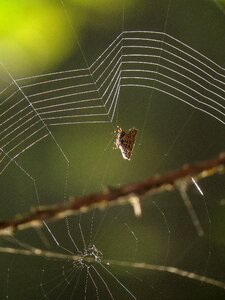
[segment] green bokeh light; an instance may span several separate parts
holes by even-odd
[[[72,51],[75,45],[72,34],[73,33],[68,25],[68,19],[59,3],[55,2],[54,5],[50,2],[46,1],[28,1],[2,1],[0,4],[0,52],[1,62],[7,66],[14,74],[20,75],[34,72],[39,73],[56,65],[63,61]],[[80,17],[76,18],[75,31],[79,32],[82,22]]]

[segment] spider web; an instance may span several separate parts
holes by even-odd
[[[2,172],[12,158],[14,159],[33,145],[51,134],[49,127],[63,125],[90,123],[113,123],[120,90],[125,87],[141,87],[159,91],[209,115],[224,124],[224,98],[225,72],[223,68],[193,49],[169,35],[161,32],[147,32],[123,31],[90,68],[53,73],[14,80],[0,93],[3,99],[2,104],[1,122],[2,128],[1,137],[2,160],[1,158]],[[35,83],[29,83],[31,79],[35,79]]]
[[[170,15],[171,1],[165,5],[162,17],[162,31],[142,30],[122,30],[90,66],[15,79],[5,65],[1,63],[3,76],[8,83],[2,88],[1,95],[0,171],[3,203],[9,204],[1,210],[1,218],[28,211],[31,206],[66,201],[70,195],[81,195],[101,189],[106,185],[119,186],[123,183],[143,179],[158,171],[162,172],[179,166],[183,163],[204,158],[223,149],[224,122],[225,74],[224,68],[203,54],[167,32],[167,19]],[[139,299],[167,299],[167,295],[190,299],[190,293],[181,291],[184,285],[204,297],[224,297],[224,291],[216,288],[216,281],[209,286],[203,276],[224,282],[224,274],[220,263],[224,257],[221,253],[223,248],[214,243],[214,226],[220,228],[217,216],[223,213],[218,203],[224,195],[224,178],[219,177],[198,183],[192,177],[192,184],[187,192],[182,182],[177,190],[169,195],[159,195],[143,203],[141,219],[136,218],[131,207],[117,207],[69,218],[53,223],[44,223],[42,229],[26,229],[12,237],[1,237],[1,295],[3,299]],[[135,125],[139,130],[139,137],[132,161],[127,164],[112,149],[112,132],[118,124],[128,129]],[[200,284],[166,274],[166,266],[174,266],[185,272],[173,271],[183,277],[187,271],[203,275],[198,280]],[[149,272],[148,268],[158,270],[152,264],[162,266],[161,273]],[[146,266],[139,270],[139,262]]]

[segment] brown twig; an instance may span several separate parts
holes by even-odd
[[[30,214],[18,216],[10,220],[4,220],[0,221],[0,234],[12,234],[16,230],[21,230],[32,227],[39,227],[43,225],[43,221],[56,220],[63,218],[70,215],[87,212],[94,208],[103,208],[106,206],[130,203],[134,206],[135,212],[138,214],[139,209],[137,203],[139,199],[147,193],[156,193],[176,188],[177,184],[182,181],[187,180],[194,176],[197,180],[211,176],[217,173],[224,172],[225,166],[225,153],[220,153],[217,158],[188,165],[187,164],[175,171],[170,172],[162,176],[156,175],[144,181],[128,184],[116,189],[108,189],[108,191],[96,194],[89,195],[72,199],[65,204],[57,204],[49,206],[45,206],[32,209]]]

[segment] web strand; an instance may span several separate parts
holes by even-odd
[[[225,94],[225,73],[224,69],[211,60],[184,43],[163,32],[143,31],[123,31],[89,68],[44,74],[15,80],[11,77],[12,81],[1,93],[2,100],[1,104],[2,108],[0,117],[1,123],[1,147],[4,152],[9,154],[13,159],[49,135],[56,142],[49,128],[51,126],[96,123],[104,123],[113,122],[118,103],[120,93],[123,88],[138,87],[158,91],[209,115],[221,123],[225,124],[225,108],[224,104]],[[38,93],[29,92],[38,86]],[[60,146],[58,146],[64,157],[68,161]],[[93,75],[96,79],[93,84]],[[29,82],[35,80],[34,84]],[[99,86],[97,90],[95,83]],[[98,96],[101,90],[101,97]]]
[[[40,205],[36,180],[16,161],[24,152],[48,138],[53,140],[67,165],[63,203],[68,197],[68,174],[70,166],[70,161],[52,132],[55,126],[114,123],[116,118],[116,114],[120,101],[121,92],[125,89],[139,88],[144,89],[149,93],[151,101],[154,101],[153,92],[159,92],[165,97],[189,106],[211,117],[220,123],[225,124],[225,69],[194,49],[166,33],[166,28],[171,0],[169,2],[163,32],[147,31],[124,31],[124,9],[123,11],[122,32],[107,48],[90,67],[81,49],[87,68],[55,72],[16,79],[5,69],[11,80],[10,84],[0,92],[1,101],[0,128],[0,173],[2,174],[13,161],[34,183],[38,204]],[[95,292],[96,299],[100,300],[102,286],[111,299],[115,299],[110,284],[102,274],[102,270],[110,276],[123,290],[127,297],[136,299],[134,294],[108,269],[109,265],[146,270],[165,272],[194,280],[224,289],[225,285],[222,281],[216,280],[206,276],[190,272],[171,266],[149,264],[145,263],[100,259],[100,254],[93,244],[97,234],[102,228],[102,222],[95,233],[93,227],[93,214],[90,223],[89,241],[85,240],[86,233],[81,223],[81,216],[78,224],[79,232],[78,237],[74,235],[70,220],[66,213],[72,214],[73,210],[68,209],[65,213],[56,211],[56,217],[65,217],[65,234],[69,239],[71,250],[61,242],[62,236],[56,236],[42,217],[31,219],[29,226],[44,224],[49,239],[44,245],[52,248],[51,241],[57,249],[57,252],[31,247],[27,243],[18,241],[20,248],[0,247],[0,253],[16,255],[45,257],[46,265],[42,272],[40,283],[43,297],[49,299],[59,291],[56,299],[71,289],[70,299],[74,299],[82,277],[85,277],[83,290],[85,300],[91,285]],[[154,202],[164,221],[168,235],[165,264],[167,264],[170,249],[171,239],[170,227],[163,209]],[[46,279],[47,264],[54,261],[58,264],[62,261],[63,265],[59,273],[50,280]],[[203,230],[196,214],[192,210],[191,216],[200,236],[204,235]],[[9,297],[9,283],[11,275],[10,266],[7,272],[7,294]],[[190,200],[184,191],[182,196],[190,208]],[[137,236],[130,230],[137,250]],[[206,206],[208,224],[212,223]],[[9,231],[17,228],[9,222]],[[197,182],[192,180],[201,195]],[[211,244],[209,250],[208,260],[211,254]],[[49,210],[44,211],[45,219]],[[209,242],[212,237],[209,232]],[[205,268],[205,273],[208,265],[207,261]],[[84,211],[89,210],[84,206]],[[78,207],[79,213],[82,207]]]

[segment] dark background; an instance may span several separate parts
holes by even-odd
[[[0,176],[1,193],[0,208],[0,218],[7,218],[26,212],[38,203],[35,191],[36,185],[41,205],[63,201],[67,177],[66,198],[100,191],[107,186],[120,186],[125,183],[139,181],[157,173],[161,173],[178,168],[184,164],[213,157],[224,150],[224,125],[211,117],[173,98],[159,92],[136,88],[126,88],[121,91],[116,119],[107,124],[82,124],[49,128],[69,160],[69,171],[67,175],[67,163],[52,140],[46,139],[25,151],[16,161],[30,176],[26,174],[12,162]],[[68,15],[66,15],[60,2],[54,1],[3,1],[1,9],[1,60],[15,79],[39,74],[86,67],[91,65],[110,43],[124,30],[152,30],[165,32],[175,37],[224,67],[225,23],[222,2],[193,0],[172,0],[167,19],[168,1],[63,1]],[[192,184],[188,190],[190,198],[204,229],[204,237],[198,237],[178,190],[143,199],[141,218],[136,218],[131,206],[121,206],[68,218],[70,233],[80,249],[84,253],[80,227],[87,245],[91,234],[95,239],[94,243],[105,259],[173,266],[225,282],[225,236],[225,210],[221,203],[224,198],[224,175],[217,175],[199,182],[204,194],[203,198]],[[90,277],[86,280],[86,268],[81,272],[74,268],[70,278],[70,283],[66,282],[63,270],[69,270],[74,266],[70,261],[1,253],[0,258],[0,299],[7,299],[54,299],[112,299],[106,285],[115,299],[133,299],[123,287],[98,264],[94,264],[101,277],[92,269],[92,274],[98,289],[98,294]],[[130,268],[120,268],[112,265],[108,269],[139,299],[225,299],[225,290],[168,273]],[[68,253],[64,249],[57,246],[47,229],[38,230],[30,229],[15,234],[16,239],[1,237],[0,245],[22,249],[30,246],[54,252]],[[113,130],[118,125],[126,129],[135,126],[139,131],[131,162],[123,160],[119,151],[113,150]],[[48,224],[60,245],[76,253],[69,235],[66,220]],[[1,73],[2,89],[12,81],[3,69]]]

